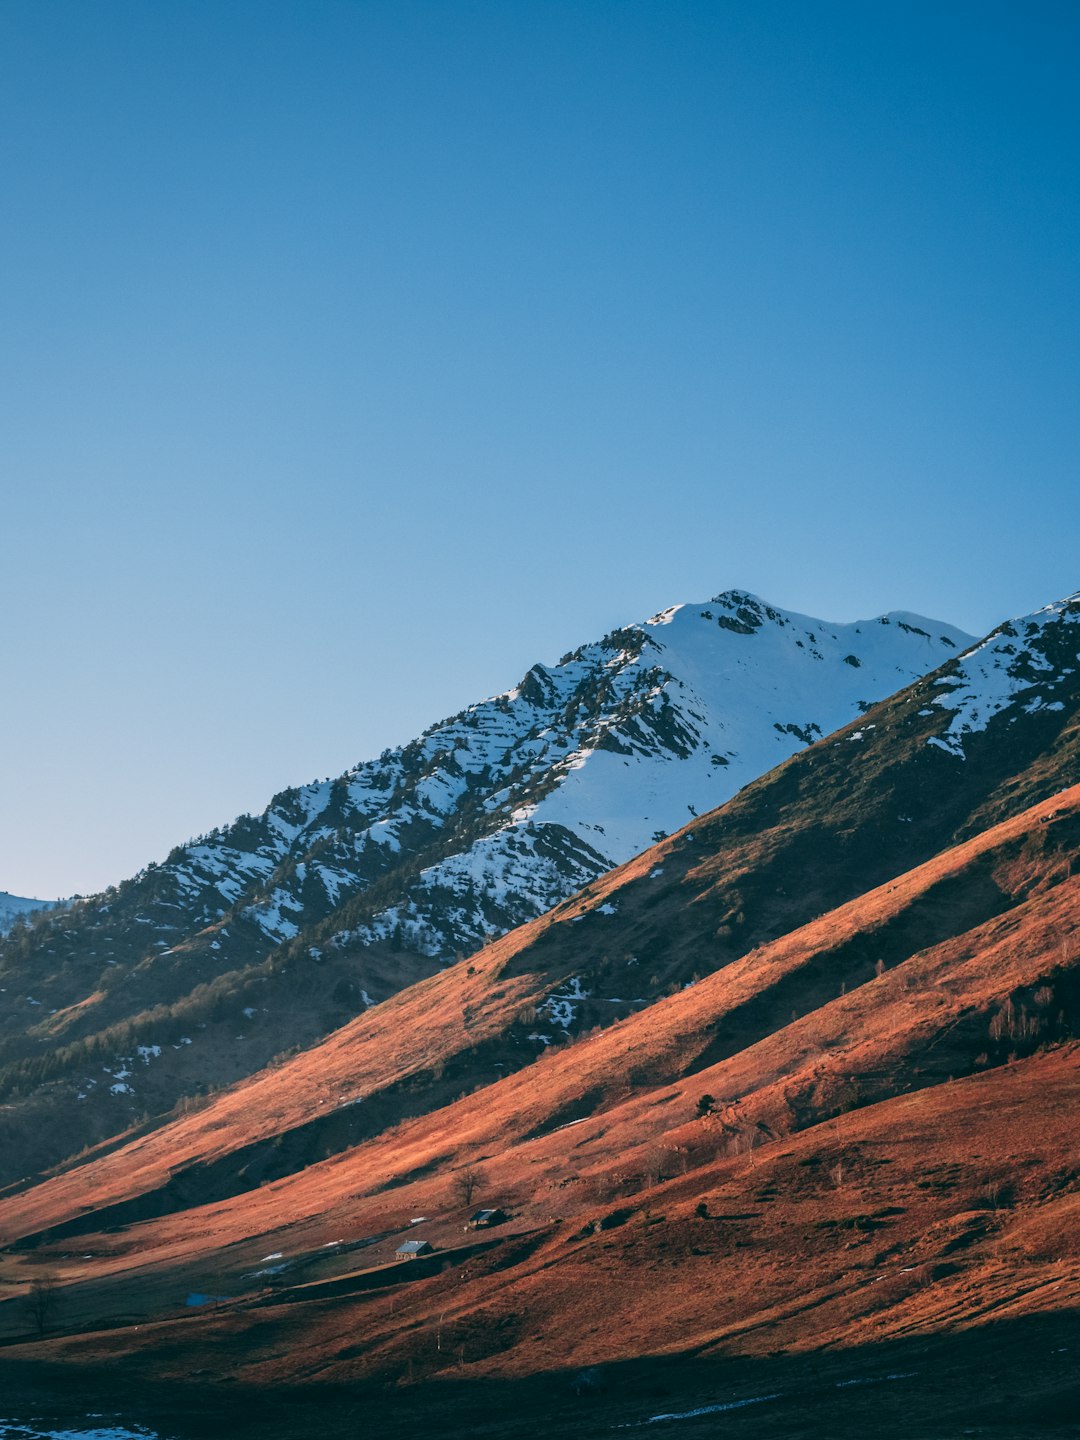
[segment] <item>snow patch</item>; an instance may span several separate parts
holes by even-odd
[[[1030,616],[1010,621],[962,655],[957,662],[955,672],[935,682],[948,692],[934,697],[932,705],[952,713],[948,726],[940,737],[931,737],[927,742],[962,759],[965,737],[985,730],[990,721],[1004,710],[1020,702],[1025,713],[1063,708],[1060,703],[1033,692],[1053,682],[1060,669],[1048,653],[1064,641],[1080,657],[1080,593],[1044,608]],[[1073,629],[1071,636],[1065,629],[1066,625]]]

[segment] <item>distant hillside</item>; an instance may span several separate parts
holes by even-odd
[[[20,917],[27,917],[35,912],[49,909],[58,902],[14,896],[7,892],[0,892],[0,936],[8,934]]]

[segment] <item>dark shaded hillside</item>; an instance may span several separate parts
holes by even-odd
[[[292,1385],[226,1386],[205,1377],[179,1382],[126,1372],[121,1398],[113,1365],[73,1367],[25,1358],[18,1349],[0,1352],[0,1372],[10,1416],[48,1416],[56,1426],[76,1431],[89,1414],[147,1427],[179,1440],[288,1440],[317,1435],[328,1440],[356,1440],[357,1430],[392,1440],[553,1440],[609,1440],[613,1430],[649,1428],[645,1433],[676,1434],[683,1440],[832,1440],[972,1440],[1073,1440],[1080,1392],[1072,1361],[1080,1331],[1080,1314],[1075,1311],[991,1320],[977,1327],[802,1353],[789,1351],[751,1357],[683,1352],[652,1354],[597,1367],[559,1365],[524,1376],[473,1376],[468,1367],[400,1385],[360,1381],[335,1384],[313,1377]],[[681,1417],[669,1422],[651,1421],[664,1413]]]

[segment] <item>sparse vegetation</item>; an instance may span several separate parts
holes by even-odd
[[[56,1278],[50,1271],[33,1278],[26,1299],[27,1311],[38,1337],[42,1338],[53,1325],[59,1308],[61,1291]]]
[[[456,1203],[462,1206],[471,1206],[480,1188],[487,1183],[486,1173],[480,1165],[473,1163],[468,1163],[452,1175],[451,1193]]]

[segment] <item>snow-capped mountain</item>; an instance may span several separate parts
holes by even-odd
[[[397,848],[417,823],[448,826],[482,786],[487,792],[475,807],[481,829],[468,846],[437,859],[410,884],[407,901],[389,907],[343,938],[369,943],[396,934],[410,948],[445,959],[548,909],[566,894],[723,802],[759,775],[956,654],[972,638],[949,626],[901,611],[842,626],[775,609],[746,592],[730,591],[704,604],[676,606],[570,655],[553,669],[537,664],[517,687],[428,732],[420,743],[423,766],[437,766],[396,814],[382,815],[366,832],[373,842]],[[274,890],[264,924],[286,923],[292,894]]]
[[[420,738],[338,778],[283,792],[256,818],[248,817],[175,851],[114,894],[75,907],[76,929],[94,914],[94,952],[106,960],[127,962],[195,943],[215,945],[215,969],[229,969],[234,951],[245,959],[320,926],[318,941],[357,949],[386,942],[395,949],[446,961],[541,913],[591,879],[736,793],[744,784],[962,650],[971,638],[953,627],[900,611],[843,626],[779,610],[744,592],[731,590],[703,604],[679,605],[568,654],[556,666],[535,665],[517,686],[428,729]],[[229,918],[210,941],[191,937]]]
[[[0,935],[7,934],[20,916],[29,915],[35,911],[50,908],[57,902],[15,896],[8,892],[0,892]]]
[[[648,997],[741,955],[761,938],[845,898],[872,859],[873,884],[1076,778],[1072,720],[1080,696],[1078,598],[1002,627],[978,646],[954,628],[902,612],[841,626],[777,610],[741,591],[678,607],[531,670],[516,687],[431,728],[413,742],[330,780],[283,792],[265,810],[186,845],[116,889],[42,916],[0,944],[0,1096],[21,1093],[19,1131],[38,1165],[111,1132],[138,1111],[166,1109],[182,1096],[253,1073],[283,1051],[312,1043],[370,1006],[554,905],[661,836],[708,812],[721,849],[738,838],[755,853],[734,863],[707,945],[669,955],[660,911],[650,909],[631,954],[648,958],[633,989],[604,968],[627,957],[599,953],[576,972],[592,1011],[573,988],[549,996],[577,1027],[620,997]],[[837,852],[826,866],[819,838],[827,831]],[[48,1113],[62,1132],[50,1137],[40,1121]],[[689,849],[706,833],[695,823]]]
[[[452,881],[503,832],[550,825],[582,841],[563,816],[544,819],[599,758],[617,778],[635,764],[641,777],[683,773],[736,731],[723,707],[722,671],[689,672],[696,642],[715,647],[709,624],[732,636],[732,675],[755,643],[794,648],[798,667],[809,644],[858,676],[847,634],[811,630],[748,600],[669,613],[600,647],[617,691],[607,708],[593,707],[590,745],[562,730],[561,781],[523,796],[487,787],[473,814],[495,795],[502,822],[466,850],[408,856],[404,826],[383,847],[401,863],[318,924],[277,945],[264,963],[235,966],[241,943],[268,943],[247,900],[212,927],[134,965],[103,971],[86,1003],[59,1008],[57,995],[38,985],[44,954],[4,970],[13,1008],[37,1006],[36,1036],[65,1038],[90,1015],[97,1028],[84,1041],[0,1068],[0,1082],[21,1095],[0,1116],[34,1166],[56,1160],[44,1120],[62,1128],[66,1154],[140,1113],[160,1114],[192,1087],[250,1076],[273,1054],[282,1062],[214,1103],[204,1123],[178,1125],[190,1158],[178,1168],[169,1129],[162,1131],[152,1209],[218,1200],[349,1148],[383,1128],[530,1066],[540,1049],[618,1022],[732,967],[734,981],[710,1027],[710,1064],[745,1048],[955,935],[955,925],[974,930],[1067,876],[1080,835],[1076,802],[1057,796],[1080,781],[1080,601],[1079,597],[1013,623],[882,700],[811,746],[803,746],[721,804],[460,965],[429,960],[425,984],[408,985],[422,959],[404,947],[454,915],[481,919],[491,882],[454,891]],[[1033,806],[1044,807],[1017,851],[975,864],[961,895],[947,866],[904,900],[899,878]],[[797,933],[871,891],[862,935],[830,922],[809,949]],[[987,1049],[989,1014],[967,1005],[948,1033],[975,1057]],[[399,990],[387,1003],[334,1027],[336,997],[360,981],[359,1003]],[[940,1012],[933,988],[902,1001],[917,1028]],[[182,1004],[163,1005],[163,986],[181,977],[192,987]],[[495,706],[494,720],[519,707],[529,679]],[[56,951],[60,918],[46,921],[38,951]],[[935,1041],[931,1065],[951,1074],[955,1056]],[[139,1219],[141,1203],[108,1212],[109,1225]],[[783,935],[792,941],[780,966],[762,952]],[[851,1083],[847,1057],[815,1073]],[[417,794],[416,765],[398,774],[398,793]],[[791,1115],[803,1112],[807,1093],[783,1087]],[[942,741],[960,715],[962,756]],[[580,1117],[581,1094],[559,1109],[560,1123]],[[449,728],[468,759],[469,735],[460,718]],[[658,654],[669,706],[656,705]],[[779,713],[769,684],[759,713]],[[598,803],[588,823],[613,831]],[[515,853],[527,874],[529,856],[550,859],[536,848]],[[235,968],[205,983],[225,955]],[[796,720],[767,720],[785,738]],[[1016,995],[1016,1007],[1038,1005],[1030,991]],[[127,1017],[103,1013],[116,995]],[[400,934],[385,938],[389,911]]]

